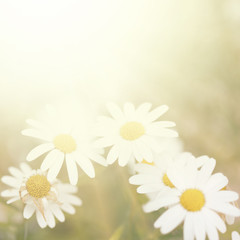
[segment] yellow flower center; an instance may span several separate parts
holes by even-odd
[[[42,198],[46,196],[47,196],[48,192],[50,191],[51,185],[45,176],[41,175],[34,175],[29,178],[26,183],[26,188],[29,194],[33,197],[38,198]]]
[[[196,189],[189,189],[185,191],[181,194],[180,201],[181,204],[186,210],[194,212],[196,211],[200,211],[205,204],[205,197],[203,193],[200,190]]]
[[[120,129],[120,134],[123,139],[128,140],[132,141],[137,139],[142,136],[145,132],[144,126],[141,123],[137,122],[127,122],[127,123],[123,125]]]
[[[175,187],[168,177],[166,173],[164,174],[162,179],[164,184],[169,187],[171,188],[175,188]]]
[[[154,162],[147,162],[144,158],[141,163],[150,165],[154,166],[155,165]]]
[[[56,136],[53,141],[54,144],[56,149],[58,149],[63,152],[66,153],[70,153],[77,149],[76,148],[77,146],[75,141],[73,137],[67,134],[61,134],[57,136]]]

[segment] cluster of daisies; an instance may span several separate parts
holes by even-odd
[[[79,176],[78,171],[78,166],[91,178],[95,178],[95,172],[93,162],[106,166],[112,164],[117,160],[121,167],[128,165],[132,175],[129,180],[130,184],[139,185],[137,192],[141,194],[146,194],[149,200],[143,207],[144,212],[158,211],[162,208],[161,215],[154,223],[154,228],[159,228],[162,234],[168,234],[183,222],[183,234],[185,240],[202,240],[206,239],[215,240],[219,239],[218,231],[222,233],[226,232],[226,224],[233,224],[236,217],[240,217],[240,211],[236,203],[239,197],[237,193],[229,190],[227,177],[220,173],[213,173],[217,161],[206,156],[196,157],[187,152],[183,152],[177,131],[171,129],[176,123],[169,121],[160,121],[159,118],[168,110],[167,106],[163,105],[151,110],[152,106],[150,103],[145,103],[136,108],[130,103],[125,103],[122,111],[117,105],[113,103],[106,105],[111,116],[100,116],[92,127],[84,132],[79,130],[78,124],[66,122],[61,118],[55,108],[47,106],[48,121],[41,122],[36,120],[28,119],[29,128],[22,131],[23,135],[38,139],[44,142],[31,150],[25,158],[30,162],[44,155],[40,168],[35,170],[25,163],[20,163],[20,169],[13,167],[8,168],[11,176],[3,176],[1,181],[12,188],[1,192],[1,196],[10,198],[7,203],[21,201],[24,205],[23,215],[27,220],[35,213],[39,226],[43,228],[47,226],[53,228],[56,223],[55,218],[61,222],[65,220],[63,212],[74,214],[75,210],[74,206],[79,206],[83,203],[76,195]],[[57,178],[65,162],[70,183],[63,183]],[[237,232],[232,232],[232,240],[240,239]]]

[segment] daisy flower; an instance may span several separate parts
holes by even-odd
[[[69,119],[76,119],[73,117],[67,118],[62,117],[60,113],[54,108],[50,106],[47,106],[47,110],[49,118],[46,124],[28,118],[27,122],[32,128],[23,130],[21,134],[46,141],[30,151],[27,157],[27,161],[33,161],[45,153],[47,153],[41,165],[41,170],[45,171],[48,170],[48,179],[55,179],[59,173],[65,159],[69,178],[69,180],[72,185],[76,185],[78,181],[78,170],[77,165],[91,178],[95,178],[95,171],[91,160],[105,166],[107,165],[106,161],[101,154],[103,153],[103,149],[94,147],[92,143],[91,137],[87,135],[83,129],[80,131],[75,123],[71,123]]]
[[[157,138],[162,137],[177,137],[178,135],[176,131],[168,129],[168,127],[174,127],[175,123],[168,121],[155,121],[169,109],[166,105],[160,106],[150,112],[151,104],[147,103],[142,104],[136,110],[132,103],[125,103],[123,111],[115,104],[112,103],[107,105],[107,107],[112,117],[107,117],[103,116],[98,118],[98,122],[96,131],[96,135],[100,137],[95,144],[99,147],[107,147],[112,146],[107,156],[108,165],[113,163],[118,159],[119,166],[124,166],[134,159],[140,162],[144,159],[148,162],[153,162],[153,151],[159,148]]]
[[[75,211],[72,205],[81,206],[81,200],[77,197],[72,194],[77,191],[76,187],[69,184],[63,184],[56,180],[51,181],[47,178],[46,173],[39,170],[32,170],[26,163],[21,163],[20,169],[18,169],[10,166],[9,171],[12,176],[3,176],[1,181],[12,188],[1,192],[1,197],[11,197],[7,202],[8,204],[21,199],[21,200],[25,205],[23,212],[23,217],[27,219],[33,216],[34,213],[36,213],[37,222],[41,228],[48,226],[51,228],[55,227],[55,216],[62,223],[65,219],[64,215],[62,211],[73,214]]]
[[[156,195],[160,193],[161,191],[165,192],[165,190],[169,190],[175,188],[173,184],[169,179],[167,173],[171,168],[183,168],[187,165],[191,166],[196,169],[200,167],[209,159],[207,156],[203,156],[196,158],[190,153],[186,152],[184,153],[178,154],[174,157],[165,155],[164,156],[156,155],[152,164],[148,164],[144,162],[136,165],[135,170],[139,173],[129,178],[130,184],[141,185],[137,189],[137,193],[147,194],[151,193]]]
[[[232,233],[232,240],[240,240],[240,236],[238,232],[234,231]]]
[[[219,173],[212,174],[216,162],[212,159],[208,160],[200,170],[195,169],[190,171],[186,168],[184,170],[180,169],[172,169],[167,173],[170,180],[175,187],[175,191],[168,192],[165,196],[158,197],[147,206],[154,211],[159,209],[162,207],[170,207],[157,220],[154,224],[154,228],[159,228],[163,234],[169,233],[184,221],[184,240],[205,239],[207,234],[209,240],[214,240],[219,239],[217,230],[223,233],[226,231],[226,226],[219,214],[224,214],[235,217],[240,217],[240,210],[231,204],[231,202],[236,201],[239,197],[237,193],[232,191],[221,191],[228,183],[228,179],[223,174]]]

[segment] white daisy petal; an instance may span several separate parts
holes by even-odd
[[[156,211],[162,208],[163,207],[167,207],[173,204],[175,204],[179,201],[177,197],[168,196],[170,197],[168,197],[163,195],[163,197],[161,198],[156,199],[148,202],[148,203],[143,206],[143,210],[146,212],[149,212]]]
[[[197,240],[205,240],[206,235],[205,228],[205,222],[202,214],[200,213],[202,212],[196,212],[193,216],[193,222],[194,220],[193,226],[194,224],[194,229],[195,235]]]
[[[32,204],[27,204],[26,206],[25,204],[23,215],[25,219],[27,219],[31,218],[34,213],[36,209],[36,207]]]
[[[205,185],[205,184],[209,179],[214,169],[216,164],[216,160],[212,158],[210,158],[203,166],[200,170],[198,174],[198,184],[201,186]]]
[[[216,173],[212,175],[209,179],[206,185],[206,191],[213,192],[218,191],[222,189],[228,184],[228,180],[227,177],[226,177],[221,173]],[[201,187],[201,186],[202,185],[198,186]]]
[[[180,206],[178,205],[175,206],[167,210],[155,221],[154,226],[156,228],[160,228],[162,233],[165,234],[166,234],[178,226],[183,220],[185,216],[186,211]]]
[[[211,224],[212,224],[222,233],[226,232],[226,226],[222,218],[216,213],[211,210],[206,208],[205,206],[203,210],[204,212],[204,213],[208,219]]]
[[[129,143],[125,143],[123,147],[122,145],[122,149],[120,149],[119,160],[118,158],[119,165],[123,167],[124,166],[128,163],[130,158],[131,158],[132,153],[132,149],[130,144]]]
[[[136,175],[135,175],[129,178],[129,182],[130,184],[139,185],[146,184],[154,182],[158,182],[158,180],[161,184],[161,181],[159,181],[159,177],[154,175],[140,174]]]
[[[159,118],[161,116],[166,112],[167,112],[169,108],[167,107],[169,106],[163,105],[161,106],[160,106],[151,111],[146,118],[147,123],[148,122],[152,122]]]
[[[212,222],[208,222],[210,221],[206,218],[205,220],[206,224],[206,232],[209,240],[219,240],[219,236],[217,230],[215,226],[210,223]]]
[[[3,176],[1,179],[3,183],[12,187],[20,187],[21,183],[21,179],[20,181],[17,179],[13,177],[9,176]]]
[[[47,177],[50,181],[53,181],[57,176],[62,166],[64,159],[62,158],[60,159],[57,160],[59,161],[55,161],[54,165],[52,165],[48,172]]]
[[[41,228],[44,228],[48,225],[47,224],[42,215],[40,212],[40,211],[37,210],[36,212],[36,216],[37,220],[38,223]]]
[[[90,178],[94,178],[95,176],[95,171],[93,166],[90,160],[86,157],[81,156],[81,158],[76,158],[75,160],[80,167]]]
[[[116,140],[116,138],[114,137],[103,137],[99,139],[98,139],[94,142],[94,146],[97,148],[102,148],[111,146],[115,144]]]
[[[211,209],[221,213],[235,217],[239,217],[240,215],[240,209],[237,208],[231,204],[227,203],[223,203],[214,201],[214,203],[213,201],[210,205],[210,203],[208,203],[208,207],[211,208]]]
[[[63,213],[58,205],[54,204],[55,205],[51,205],[51,210],[54,215],[60,222],[64,222],[65,221],[65,217]]]
[[[51,136],[41,133],[38,131],[34,129],[26,129],[21,132],[22,134],[23,135],[28,136],[42,140],[49,141],[51,141]]]
[[[7,189],[9,190],[5,190],[1,192],[1,196],[4,197],[14,197],[19,196],[19,190],[15,189]]]
[[[16,197],[14,197],[8,200],[7,203],[8,204],[10,204],[20,199],[20,197],[18,196]]]
[[[65,203],[61,205],[61,209],[66,212],[70,214],[75,214],[76,210],[75,212],[74,206],[73,208],[70,204]]]
[[[21,171],[14,167],[9,167],[9,169],[8,169],[11,174],[15,177],[19,179],[22,179],[23,175],[23,173]]]
[[[108,103],[107,106],[108,109],[113,118],[120,121],[124,121],[124,119],[125,119],[123,114],[121,110],[116,104],[112,103]]]
[[[66,163],[69,179],[69,180],[72,185],[76,185],[78,181],[78,172],[76,162],[72,159],[71,155],[68,155],[67,153],[66,158]]]
[[[107,163],[105,158],[99,154],[92,152],[88,154],[88,156],[89,158],[97,163],[98,163],[104,166],[107,166]]]
[[[118,145],[114,145],[110,150],[107,156],[107,163],[110,164],[114,163],[117,159],[119,156],[119,151],[120,153],[119,148],[119,146]]]
[[[150,103],[145,103],[141,104],[137,109],[136,112],[137,117],[141,118],[149,112],[152,106],[152,104]]]
[[[224,191],[219,191],[215,193],[214,194],[214,200],[222,199],[221,200],[221,201],[226,202],[232,202],[237,201],[239,197],[238,193],[232,191],[222,190]]]
[[[144,160],[150,163],[153,162],[153,154],[150,148],[147,146],[141,141],[140,140],[138,144],[140,154],[141,154]]]
[[[23,173],[27,175],[31,173],[32,171],[31,167],[27,164],[25,163],[21,163],[20,165],[20,169],[24,172]]]
[[[47,224],[50,228],[54,228],[56,224],[54,217],[51,211],[49,210],[51,209],[46,209],[46,211],[44,213],[46,220]]]
[[[43,144],[42,144],[38,146],[31,150],[27,156],[27,161],[31,161],[34,160],[43,154],[53,149],[54,147],[55,146],[51,143],[45,143]]]
[[[184,222],[183,232],[184,230],[184,239],[187,240],[194,240],[194,232],[193,217],[194,214],[192,213],[187,213]]]
[[[141,186],[137,188],[137,192],[143,194],[154,192],[156,192],[160,191],[163,187],[162,185],[154,183],[149,184],[141,185]]]
[[[63,161],[64,157],[64,154],[57,149],[55,149],[53,150],[47,154],[47,155],[43,161],[41,165],[41,170],[44,171],[45,171],[53,166],[59,162]]]
[[[240,236],[238,232],[234,231],[232,233],[232,240],[240,240]]]
[[[82,205],[82,201],[76,196],[72,195],[68,195],[66,196],[67,198],[68,203],[73,204],[71,205],[81,206]]]
[[[134,118],[135,112],[135,108],[133,104],[128,102],[124,104],[124,113],[126,117],[127,122],[128,121],[132,121]]]

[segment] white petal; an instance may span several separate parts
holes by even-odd
[[[1,196],[4,197],[14,197],[19,196],[19,190],[15,189],[7,189],[9,190],[5,190],[1,192]]]
[[[145,161],[150,162],[150,163],[153,162],[153,155],[152,150],[148,147],[150,146],[146,146],[140,139],[138,142],[139,152]]]
[[[54,228],[56,224],[55,221],[54,217],[51,211],[49,210],[51,209],[46,209],[45,212],[44,212],[47,224],[50,228]]]
[[[55,180],[55,179],[57,176],[62,166],[64,159],[62,158],[63,159],[58,159],[58,161],[55,161],[55,164],[51,166],[48,172],[47,177],[49,181],[51,181]]]
[[[78,158],[76,156],[75,160],[83,171],[91,178],[94,178],[95,176],[95,171],[93,166],[91,162],[87,157],[82,156]]]
[[[124,113],[127,121],[130,121],[134,119],[135,113],[135,108],[133,104],[128,102],[124,104]]]
[[[37,130],[33,129],[26,129],[21,132],[22,134],[23,135],[28,136],[39,139],[47,141],[51,141],[51,136],[50,136],[46,134],[41,133]]]
[[[171,208],[170,208],[166,214],[161,216],[163,218],[163,222],[161,226],[161,232],[164,234],[166,234],[170,232],[178,226],[184,219],[186,215],[186,211],[179,205],[176,206]],[[172,215],[174,216],[171,216]]]
[[[119,157],[118,161],[119,165],[123,167],[124,166],[128,163],[131,158],[132,152],[131,144],[130,143],[126,143],[122,146],[121,146],[120,150]]]
[[[61,152],[57,149],[55,149],[53,150],[47,154],[47,155],[43,161],[41,165],[41,169],[42,171],[46,171],[48,169],[52,167],[59,162],[63,161],[64,157],[64,153]]]
[[[173,205],[171,204],[175,204],[180,201],[179,200],[177,197],[171,196],[167,197],[169,196],[164,196],[164,194],[162,195],[163,197],[161,198],[157,198],[153,200],[148,202],[148,203],[143,206],[143,210],[146,212],[149,212],[156,211],[162,208],[163,207],[167,207]]]
[[[66,212],[70,214],[75,214],[76,211],[75,211],[74,207],[69,204],[65,203],[61,205],[61,209]]]
[[[34,213],[36,208],[35,207],[33,204],[28,204],[26,205],[25,205],[23,213],[23,217],[26,219],[27,219],[31,218]]]
[[[215,193],[214,194],[214,198],[213,202],[214,200],[218,201],[219,199],[224,202],[232,202],[237,201],[239,197],[238,193],[232,191],[228,191],[224,190],[223,191],[219,191]]]
[[[112,103],[108,103],[107,105],[107,109],[108,109],[113,118],[119,121],[124,121],[125,119],[122,111],[121,110],[116,104]]]
[[[64,222],[65,221],[65,217],[63,213],[58,205],[54,204],[55,205],[51,205],[51,210],[52,212],[55,216],[60,222]]]
[[[72,159],[71,155],[67,154],[66,157],[66,163],[69,179],[69,180],[72,185],[76,185],[78,181],[78,172],[76,162]]]
[[[137,188],[137,192],[143,194],[147,193],[156,192],[162,189],[163,187],[164,186],[156,183],[151,183],[153,184],[145,184]]]
[[[14,197],[8,200],[7,203],[8,204],[10,204],[20,199],[20,197],[18,196],[16,197]]]
[[[31,161],[34,160],[43,154],[53,149],[54,147],[55,146],[51,143],[44,143],[46,144],[42,144],[38,146],[31,150],[27,156],[27,161]]]
[[[46,128],[46,126],[44,126],[41,122],[31,119],[27,119],[26,122],[30,125],[35,128],[42,129]]]
[[[193,217],[194,213],[189,213],[191,212],[187,213],[184,221],[184,230],[183,228],[184,234],[184,239],[187,240],[194,240],[194,232]]]
[[[146,120],[148,122],[152,122],[159,118],[161,116],[166,112],[167,112],[169,108],[167,107],[169,106],[163,105],[161,106],[160,106],[156,108],[147,115]]]
[[[145,116],[149,111],[151,109],[152,105],[151,103],[145,103],[141,104],[137,109],[136,112],[136,116],[140,118],[146,117]]]
[[[93,146],[95,146],[97,148],[103,148],[111,146],[115,144],[116,142],[116,137],[114,136],[115,137],[111,136],[105,136],[107,137],[103,137],[96,140],[93,144]]]
[[[72,195],[67,195],[66,198],[66,202],[70,203],[72,205],[81,206],[82,204],[82,203],[81,199],[76,196]]]
[[[181,174],[179,174],[179,169],[175,168],[170,168],[172,169],[167,170],[167,175],[169,179],[176,188],[180,190],[184,190],[186,187],[186,186],[183,175]]]
[[[221,173],[216,173],[211,176],[210,177],[205,186],[205,191],[207,191],[211,193],[212,192],[218,191],[225,187],[228,183],[228,181],[227,177],[226,177]],[[202,185],[198,186],[201,187],[201,186]]]
[[[22,182],[17,179],[13,177],[9,176],[3,176],[1,179],[4,184],[5,182],[5,184],[10,186],[16,188],[20,187],[21,183]]]
[[[209,180],[210,176],[211,176],[216,164],[216,160],[212,158],[210,158],[203,166],[200,170],[197,177],[198,180],[197,181],[199,186],[205,186],[206,182]]]
[[[38,223],[41,228],[44,228],[48,225],[47,224],[42,215],[40,212],[40,211],[37,210],[36,212],[36,216],[37,220]]]
[[[105,158],[99,154],[92,152],[88,154],[88,157],[92,160],[104,166],[107,166],[107,162]]]
[[[178,133],[175,131],[171,129],[163,128],[147,128],[146,134],[153,136],[164,137],[170,138],[174,137],[178,137]]]
[[[147,184],[156,183],[160,183],[161,185],[160,176],[149,175],[145,174],[137,174],[139,175],[135,175],[129,178],[129,183],[131,184],[138,185]]]
[[[206,208],[205,206],[202,211],[204,212],[204,214],[210,223],[214,226],[222,233],[226,232],[226,226],[223,220],[218,214],[211,210]]]
[[[59,183],[58,186],[58,187],[60,190],[60,192],[67,193],[76,193],[78,189],[77,188],[77,187],[70,184],[63,183]]]
[[[136,171],[140,173],[147,174],[156,175],[160,175],[162,174],[162,170],[161,170],[158,168],[154,166],[148,164],[142,163],[138,164],[136,164],[135,167],[135,171]]]
[[[32,172],[32,170],[30,166],[29,165],[25,163],[21,163],[20,166],[21,169],[24,173],[25,174],[27,175]]]
[[[23,173],[18,169],[14,167],[9,167],[9,169],[8,169],[11,174],[15,177],[21,179],[23,178]]]
[[[238,232],[234,231],[232,233],[232,240],[240,240],[240,236]]]
[[[230,225],[234,224],[235,220],[235,218],[231,216],[227,215],[225,216],[227,224]]]
[[[114,163],[117,159],[119,155],[119,145],[117,144],[113,146],[110,150],[107,156],[107,163],[110,164]]]
[[[206,235],[205,228],[205,223],[202,212],[195,212],[194,216],[193,214],[193,219],[194,229],[195,235],[197,240],[205,240]]]
[[[154,226],[156,228],[164,228],[164,230],[168,230],[171,229],[170,231],[174,229],[176,227],[182,222],[185,216],[186,211],[179,205],[175,205],[177,206],[172,207],[167,210],[155,221]],[[169,231],[163,231],[164,234],[168,233]],[[170,226],[167,226],[168,225]]]
[[[227,203],[223,203],[214,201],[210,204],[211,203],[207,203],[208,207],[218,212],[228,215],[235,217],[239,217],[240,215],[240,209],[239,209],[231,204]]]

